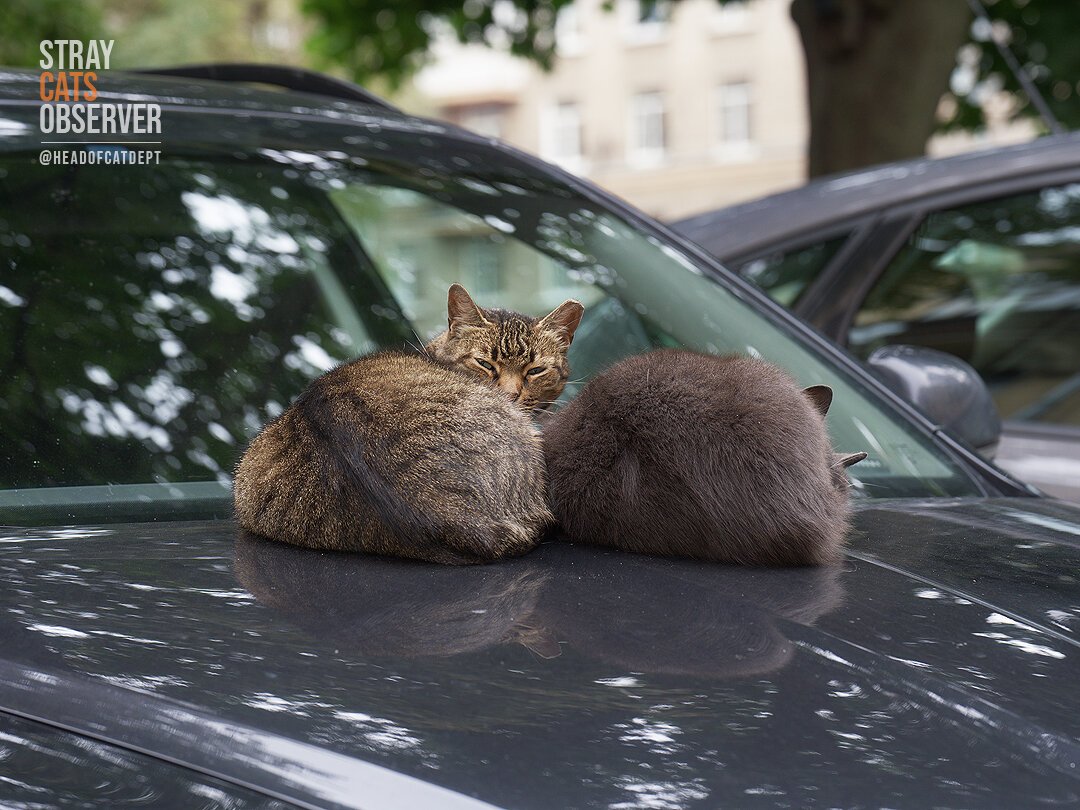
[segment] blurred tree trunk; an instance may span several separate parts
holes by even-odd
[[[926,142],[936,128],[936,106],[946,90],[958,48],[965,42],[971,13],[965,0],[792,0],[791,13],[801,35],[806,60],[810,125],[809,172],[811,177],[924,154]]]

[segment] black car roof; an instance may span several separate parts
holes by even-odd
[[[805,232],[819,232],[848,220],[937,193],[1077,165],[1080,161],[1080,133],[1069,133],[1014,146],[979,151],[946,158],[924,158],[882,165],[855,172],[821,178],[796,189],[682,219],[671,225],[676,231],[693,240],[723,260],[745,256],[758,249],[783,242]]]
[[[377,96],[359,85],[331,76],[302,68],[284,65],[257,63],[207,63],[172,67],[139,69],[134,72],[143,75],[169,76],[190,79],[264,84],[277,88],[360,102],[366,104],[391,109],[395,109],[389,102]]]
[[[158,103],[170,107],[183,107],[186,112],[231,110],[240,113],[315,113],[331,117],[361,116],[431,126],[433,122],[406,114],[379,98],[347,83],[306,71],[268,66],[221,65],[194,67],[192,75],[174,75],[171,69],[162,69],[161,73],[114,70],[103,72],[97,81],[98,101]],[[0,104],[40,104],[39,71],[14,68],[0,68]],[[250,68],[250,78],[245,78],[241,68]],[[209,78],[216,72],[223,80]],[[310,87],[307,91],[287,87]],[[282,87],[279,79],[288,86]]]

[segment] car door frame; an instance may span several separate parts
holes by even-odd
[[[869,226],[858,229],[806,291],[793,310],[841,347],[848,348],[847,335],[860,306],[911,236],[931,213],[1031,192],[1047,187],[1080,182],[1080,164],[983,184],[977,183],[978,178],[963,179],[957,188],[886,207],[865,218],[874,220]],[[803,242],[803,248],[814,243]]]
[[[1079,164],[988,183],[979,183],[977,176],[951,190],[904,201],[818,232],[809,241],[806,235],[780,243],[768,252],[805,249],[826,241],[850,228],[851,236],[793,306],[793,311],[842,348],[848,349],[847,336],[860,306],[916,230],[931,213],[1037,191],[1044,188],[1080,182]],[[1038,444],[1055,439],[1080,448],[1080,427],[1010,420],[1003,423],[1004,432],[1017,442]],[[740,264],[768,254],[759,251],[740,260]]]

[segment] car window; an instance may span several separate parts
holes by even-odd
[[[850,234],[846,233],[831,239],[800,248],[776,252],[746,261],[737,266],[737,273],[761,288],[771,297],[782,305],[789,307],[794,305],[808,286],[821,272],[846,242]]]
[[[0,368],[0,425],[5,463],[0,470],[0,522],[25,522],[27,507],[39,508],[41,522],[67,517],[162,517],[162,503],[227,513],[230,472],[247,441],[325,369],[371,349],[415,346],[444,325],[446,289],[452,280],[469,283],[481,304],[508,306],[539,316],[569,296],[588,306],[570,352],[574,378],[563,396],[570,397],[592,376],[622,358],[660,345],[759,355],[783,365],[805,384],[831,384],[838,393],[828,422],[838,448],[872,452],[855,474],[862,493],[875,496],[977,493],[970,475],[848,373],[762,316],[677,249],[510,155],[434,133],[387,132],[368,139],[349,134],[344,149],[313,150],[314,134],[290,130],[280,148],[263,132],[244,160],[194,148],[155,167],[41,167],[27,153],[0,161]]]
[[[864,357],[880,345],[912,342],[949,352],[970,362],[988,383],[1003,417],[1080,426],[1080,184],[1069,184],[929,214],[870,291],[857,314],[847,340],[853,352]]]
[[[5,205],[0,232],[7,267],[0,279],[0,365],[4,369],[1,421],[6,442],[0,485],[30,487],[216,480],[227,485],[237,452],[264,422],[280,413],[310,378],[357,354],[409,337],[393,297],[350,243],[349,234],[320,195],[316,199],[302,186],[248,167],[172,164],[158,167],[138,179],[137,199],[131,199],[131,176],[105,171],[54,172],[10,161],[3,167],[5,188],[18,205]]]
[[[331,192],[331,199],[359,238],[385,282],[399,300],[407,316],[424,340],[447,329],[447,290],[453,282],[462,283],[477,300],[494,302],[501,308],[525,312],[549,311],[570,297],[589,307],[604,296],[595,285],[569,274],[566,267],[551,256],[507,234],[513,226],[515,208],[503,213],[506,219],[467,212],[414,190],[371,185],[350,185]]]

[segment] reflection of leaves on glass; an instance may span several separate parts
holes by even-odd
[[[94,167],[42,173],[32,162],[12,160],[0,170],[0,192],[11,201],[0,224],[0,244],[7,266],[0,292],[0,429],[13,440],[0,487],[210,480],[225,482],[244,443],[322,371],[377,346],[402,346],[416,338],[386,282],[390,280],[403,307],[436,325],[445,321],[445,288],[452,280],[428,269],[450,254],[471,267],[473,286],[487,286],[492,299],[501,294],[503,267],[552,261],[508,240],[524,218],[506,199],[569,195],[543,179],[510,169],[491,182],[469,173],[469,158],[425,152],[408,171],[377,158],[390,148],[377,126],[346,140],[369,148],[371,160],[343,153],[261,148],[259,164],[178,160],[150,171],[116,172]],[[400,230],[419,220],[442,229],[432,246],[388,245],[388,279],[380,278],[343,217],[369,226],[361,235],[377,261],[388,223]],[[361,183],[370,170],[388,184],[369,191]],[[473,201],[463,209],[442,205],[456,194]],[[565,277],[542,266],[538,278]],[[550,309],[550,301],[529,302]]]
[[[245,441],[303,390],[310,378],[339,361],[377,347],[402,349],[445,327],[446,288],[463,277],[491,289],[483,303],[539,315],[574,297],[587,307],[571,353],[576,377],[567,384],[567,397],[590,375],[623,357],[659,346],[757,353],[847,392],[833,420],[840,432],[856,429],[848,411],[872,414],[883,467],[924,443],[878,412],[849,382],[766,323],[674,246],[590,202],[555,179],[506,154],[443,135],[439,126],[412,122],[392,129],[373,119],[310,129],[296,117],[254,121],[246,135],[227,129],[213,135],[228,149],[176,140],[200,158],[176,157],[153,169],[103,167],[41,168],[27,155],[0,162],[0,258],[6,269],[0,289],[0,430],[8,441],[1,487],[225,481]],[[923,452],[919,475],[935,477],[944,462]],[[131,502],[161,503],[143,488],[120,493]],[[162,487],[170,497],[185,497],[195,489]],[[906,482],[917,465],[897,466]],[[312,151],[307,142],[341,146]],[[881,475],[875,494],[889,493]],[[95,491],[70,496],[101,498]]]
[[[264,172],[205,164],[159,167],[133,183],[121,173],[87,168],[41,182],[39,166],[13,164],[4,179],[5,196],[21,200],[0,226],[9,260],[0,297],[2,433],[15,438],[5,465],[5,486],[227,479],[241,445],[321,371],[372,347],[355,306],[355,257],[343,245],[340,224],[307,199],[311,192]],[[65,191],[56,224],[44,224],[40,217],[55,186]]]

